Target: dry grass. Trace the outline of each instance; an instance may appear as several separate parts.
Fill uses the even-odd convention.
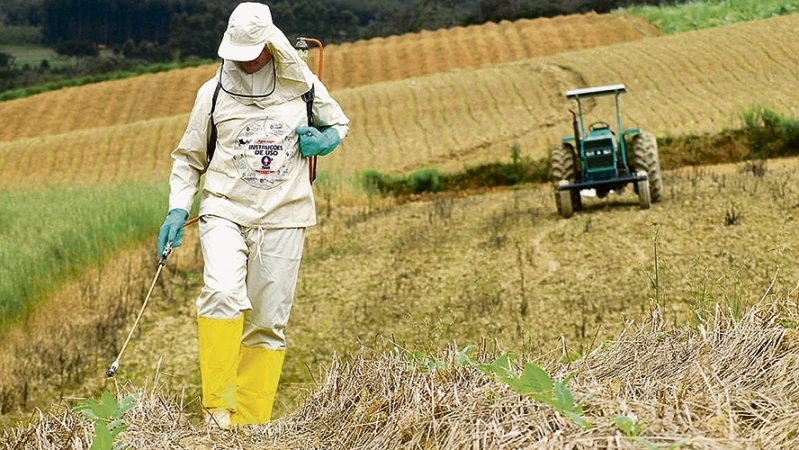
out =
[[[193,425],[196,418],[184,414],[183,400],[158,389],[158,375],[150,388],[120,387],[117,394],[143,393],[141,405],[123,417],[130,427],[119,440],[137,449],[183,448],[188,449],[469,449],[642,449],[641,438],[660,448],[724,449],[735,448],[781,449],[799,446],[795,425],[799,419],[799,391],[795,377],[799,363],[799,334],[794,291],[781,299],[768,293],[740,319],[717,305],[707,322],[699,326],[674,328],[655,310],[650,319],[634,324],[630,321],[618,338],[605,343],[580,360],[569,363],[539,361],[556,381],[571,375],[568,387],[578,400],[588,396],[583,417],[594,426],[586,430],[546,405],[518,395],[506,385],[488,377],[472,367],[456,364],[457,347],[432,356],[449,367],[431,371],[412,364],[406,352],[401,350],[376,352],[366,348],[348,357],[335,358],[324,379],[296,412],[269,424],[232,431],[215,430]],[[5,432],[0,444],[14,449],[39,449],[88,448],[91,431],[85,420],[61,406],[48,413],[39,413],[30,426]],[[642,427],[639,434],[626,436],[613,421],[617,415],[626,416]],[[484,363],[498,354],[484,346],[476,359]]]
[[[157,266],[151,241],[120,249],[115,257],[102,266],[86,266],[83,274],[68,281],[55,295],[43,302],[20,323],[0,336],[0,429],[25,419],[35,406],[51,404],[55,399],[91,395],[96,392],[113,387],[113,382],[104,377],[104,372],[117,355],[149,288]],[[145,318],[160,313],[172,318],[193,317],[189,303],[182,308],[174,308],[175,297],[182,298],[188,281],[184,277],[187,265],[197,270],[198,255],[187,252],[176,252],[159,281]],[[144,320],[123,358],[121,369],[126,376],[143,375],[135,379],[142,379],[152,372],[151,360],[140,365],[131,355],[140,350],[150,325]],[[182,348],[188,355],[174,358],[184,361],[189,367],[180,367],[180,373],[189,373],[196,370],[194,356],[196,345],[187,345],[191,335],[170,334],[180,342],[160,341],[153,346],[168,345],[178,351]],[[186,237],[197,239],[190,231]]]

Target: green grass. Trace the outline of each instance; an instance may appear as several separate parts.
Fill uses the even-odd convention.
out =
[[[65,64],[67,58],[59,57],[54,50],[45,47],[28,45],[15,45],[11,46],[3,46],[0,51],[12,55],[14,58],[13,65],[20,68],[27,64],[30,67],[39,67],[43,60],[47,60],[51,68],[59,67]]]
[[[755,20],[764,19],[799,12],[799,0],[708,0],[701,2],[691,2],[675,5],[647,6],[635,6],[624,9],[625,11],[643,17],[656,25],[666,33],[673,34]]]
[[[41,45],[42,41],[41,28],[32,26],[24,26],[0,25],[0,51],[8,51],[4,50],[9,46],[34,46]]]
[[[799,150],[799,120],[763,107],[755,107],[745,110],[742,114],[744,125],[744,130],[748,138],[748,142],[753,158],[759,158],[764,159],[769,158],[795,156]]]
[[[0,328],[4,328],[33,308],[38,300],[52,293],[68,277],[113,255],[116,248],[155,233],[163,218],[166,208],[167,187],[165,181],[85,188],[50,188],[32,191],[8,191],[0,192],[0,262]]]

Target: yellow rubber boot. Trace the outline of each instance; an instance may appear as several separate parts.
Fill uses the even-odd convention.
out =
[[[198,317],[199,356],[202,385],[202,404],[212,421],[222,428],[229,428],[231,423],[230,417],[236,412],[236,375],[240,358],[241,339],[243,328],[243,315],[235,319],[219,319],[203,317]]]
[[[276,393],[284,360],[285,350],[278,350],[256,347],[249,347],[241,346],[241,358],[238,369],[236,398],[237,406],[236,414],[232,415],[232,422],[236,424],[249,425],[266,423],[270,421]]]

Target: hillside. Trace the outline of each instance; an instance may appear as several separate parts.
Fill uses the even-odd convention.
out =
[[[524,20],[457,28],[325,46],[323,76],[326,84],[331,91],[386,81],[417,77],[428,74],[549,55],[560,52],[606,45],[658,35],[657,29],[639,17],[620,14],[605,15],[587,14],[546,19]],[[215,73],[217,65],[176,70],[44,93],[33,97],[0,103],[0,116],[10,119],[0,131],[0,142],[30,137],[57,134],[86,129],[133,123],[163,117],[189,114],[197,88]],[[311,50],[308,64],[316,71],[318,52]],[[574,30],[576,36],[564,35],[563,29]],[[406,63],[412,54],[414,64]],[[478,51],[468,51],[470,47]]]
[[[799,200],[799,158],[665,171],[663,201],[642,212],[632,192],[584,200],[585,210],[566,221],[557,215],[550,185],[424,196],[403,204],[371,198],[349,203],[317,183],[320,225],[309,229],[288,339],[289,348],[276,411],[278,422],[234,433],[207,432],[200,427],[194,300],[201,275],[197,228],[191,228],[166,267],[116,379],[103,376],[153,277],[152,239],[116,249],[112,261],[73,279],[19,328],[0,341],[0,404],[24,396],[29,405],[41,391],[66,400],[51,415],[34,413],[34,425],[5,431],[0,444],[13,448],[87,448],[88,424],[63,406],[103,392],[143,391],[144,403],[125,418],[132,426],[122,437],[137,448],[405,448],[414,443],[420,448],[643,448],[642,437],[662,447],[679,442],[687,448],[793,448],[798,437],[789,428],[797,416],[795,306],[799,276],[795,233]],[[353,121],[353,133],[338,152],[321,160],[323,170],[347,175],[368,167],[403,173],[429,164],[448,170],[508,157],[511,143],[519,142],[525,155],[539,157],[569,127],[564,91],[575,86],[623,82],[631,89],[622,104],[630,120],[662,135],[714,133],[731,123],[740,109],[756,103],[796,115],[798,52],[791,46],[799,15],[795,15],[675,36],[655,36],[639,29],[629,41],[586,44],[560,53],[474,66],[334,89]],[[167,177],[170,150],[183,131],[186,115],[176,90],[202,80],[200,70],[173,74],[172,90],[151,79],[111,83],[33,97],[54,99],[53,108],[19,102],[42,117],[40,131],[18,119],[24,110],[3,110],[15,124],[17,138],[0,142],[0,189],[25,190],[47,185],[104,184]],[[569,386],[578,397],[594,393],[583,414],[597,426],[588,431],[541,402],[523,399],[503,385],[468,368],[428,371],[429,363],[458,356],[440,349],[473,344],[484,350],[481,358],[512,350],[528,361],[539,361],[559,380],[574,372]],[[106,314],[121,317],[124,326],[91,328],[93,317]],[[619,413],[644,426],[627,434],[611,422]],[[78,106],[88,97],[95,101],[104,93],[105,109]],[[46,233],[46,224],[36,222],[30,230]],[[603,22],[592,14],[571,19]],[[493,26],[468,30],[486,34]],[[680,155],[663,155],[666,164]],[[591,103],[591,113],[605,110]]]
[[[347,176],[368,168],[404,173],[427,165],[448,171],[508,157],[510,147],[518,142],[522,156],[545,157],[551,144],[570,132],[569,104],[562,94],[571,87],[625,82],[631,93],[622,99],[627,123],[655,132],[659,137],[718,132],[733,125],[743,109],[760,104],[782,113],[797,114],[794,96],[799,54],[790,45],[799,16],[793,15],[672,36],[638,38],[630,42],[475,68],[458,69],[440,73],[337,90],[336,95],[352,120],[352,134],[337,152],[322,161],[321,170]],[[0,105],[0,108],[18,108],[23,102],[49,99],[62,94],[70,98],[51,109],[71,111],[64,120],[21,120],[20,111],[5,110],[17,124],[17,136],[29,135],[38,123],[44,135],[0,143],[0,153],[8,173],[0,182],[0,187],[62,183],[104,182],[165,176],[170,164],[167,154],[185,128],[186,113],[144,120],[122,114],[110,122],[129,120],[134,122],[75,130],[76,125],[57,125],[73,129],[64,133],[49,128],[48,124],[71,123],[69,117],[103,117],[66,104],[79,104],[77,98],[110,99],[130,90],[125,81],[86,87],[86,94],[53,93]],[[140,95],[123,97],[123,105],[141,97],[158,104],[162,92],[176,90],[188,80],[177,80],[166,89],[156,83]],[[53,161],[70,161],[54,168],[58,175],[25,169],[44,154]],[[159,111],[159,107],[105,107],[110,111]],[[99,161],[104,165],[83,165],[89,172],[70,171],[78,161]],[[607,120],[611,113],[599,104],[594,117]],[[679,155],[665,155],[661,159],[667,169]],[[472,30],[481,36],[494,29],[486,26]],[[122,164],[135,158],[142,163],[132,168]],[[95,89],[115,91],[98,96]],[[586,31],[593,26],[586,15]],[[375,67],[382,62],[371,59]]]

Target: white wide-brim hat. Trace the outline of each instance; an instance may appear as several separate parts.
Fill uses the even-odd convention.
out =
[[[218,55],[224,59],[243,62],[254,60],[260,55],[268,39],[270,28],[274,26],[269,6],[259,3],[241,3],[234,9],[229,18],[228,25],[218,49]]]

